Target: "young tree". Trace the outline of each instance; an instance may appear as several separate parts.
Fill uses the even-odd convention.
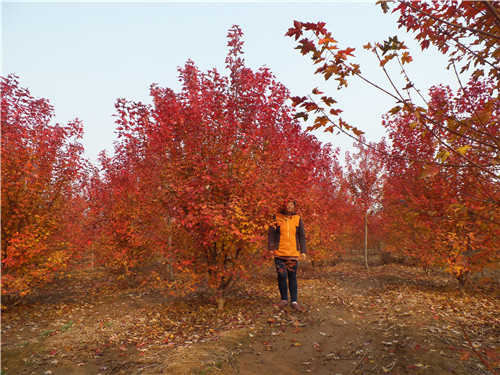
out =
[[[226,59],[229,76],[225,77],[215,70],[202,73],[190,60],[179,71],[183,87],[180,93],[155,85],[151,87],[152,106],[120,100],[116,103],[119,141],[116,145],[116,156],[105,165],[107,175],[127,175],[127,185],[134,186],[141,196],[133,199],[153,199],[161,209],[149,212],[156,221],[168,217],[174,225],[190,237],[189,246],[182,246],[172,249],[171,255],[180,269],[187,273],[194,286],[203,285],[214,291],[221,308],[228,290],[240,279],[248,276],[253,268],[262,263],[265,229],[282,199],[291,195],[301,202],[307,202],[308,190],[321,180],[323,172],[331,166],[331,156],[313,136],[303,133],[286,102],[289,96],[285,87],[277,82],[269,70],[264,67],[255,72],[245,66],[242,56],[242,31],[236,26],[229,31],[229,53]]]
[[[367,148],[360,142],[354,144],[359,151],[351,156],[348,151],[346,154],[346,171],[345,180],[348,188],[359,211],[364,217],[365,247],[364,245],[365,262],[366,268],[369,269],[368,260],[368,219],[379,210],[384,187],[385,177],[385,171],[384,160],[376,150],[386,150],[385,140],[382,140],[378,145],[370,144]]]
[[[78,235],[80,229],[79,224],[84,207],[80,196],[78,183],[84,163],[81,156],[83,149],[79,141],[82,136],[82,126],[78,119],[65,125],[51,124],[54,112],[47,99],[35,99],[27,89],[19,87],[18,78],[11,75],[2,79],[1,88],[1,126],[2,138],[1,142],[2,176],[1,196],[2,200],[2,295],[25,296],[35,288],[43,285],[52,279],[56,274],[65,270],[71,257],[78,248],[78,241],[74,240]]]

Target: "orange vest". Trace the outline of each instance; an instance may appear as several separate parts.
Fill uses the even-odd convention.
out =
[[[295,258],[299,258],[300,253],[306,253],[305,233],[302,221],[299,215],[287,215],[278,213],[269,229],[269,237],[268,246],[269,250],[273,251],[275,257]]]

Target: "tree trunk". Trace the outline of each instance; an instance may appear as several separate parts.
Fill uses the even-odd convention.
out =
[[[463,294],[469,281],[469,273],[471,273],[467,270],[461,270],[456,276],[457,279],[459,283],[459,288],[460,294]]]
[[[221,311],[224,309],[225,301],[224,297],[221,295],[217,297],[217,302],[218,310]]]
[[[167,222],[169,229],[169,233],[167,241],[168,250],[167,261],[167,268],[169,280],[172,281],[174,280],[174,275],[173,260],[171,256],[172,246],[172,236],[170,232],[171,232],[171,218],[169,217]]]
[[[219,288],[216,293],[216,301],[218,310],[221,311],[224,309],[225,304],[226,300],[225,298],[226,292],[225,288]]]
[[[172,262],[168,257],[167,260],[166,266],[167,270],[168,278],[169,281],[173,281],[174,279],[174,271],[173,267]]]
[[[368,260],[368,220],[368,211],[366,211],[365,216],[365,249],[364,253],[365,257],[365,265],[367,269],[369,269]]]

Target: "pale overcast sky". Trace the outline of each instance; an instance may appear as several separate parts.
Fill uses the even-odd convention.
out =
[[[356,47],[355,55],[360,58],[363,72],[378,83],[384,83],[384,78],[377,67],[375,57],[363,50],[362,46],[368,42],[381,41],[395,35],[408,42],[415,60],[409,67],[413,79],[424,92],[433,84],[443,83],[457,86],[450,71],[446,71],[446,59],[435,52],[420,53],[412,37],[396,27],[396,16],[385,13],[372,2],[94,2],[5,2],[1,3],[2,17],[2,77],[12,73],[19,76],[21,86],[28,88],[33,96],[47,98],[55,108],[57,122],[65,123],[77,117],[84,122],[85,136],[83,141],[87,157],[95,161],[99,152],[104,149],[112,154],[115,137],[114,104],[118,97],[149,103],[149,87],[153,83],[179,91],[177,68],[191,58],[203,72],[214,67],[224,73],[228,29],[234,24],[242,27],[246,65],[254,69],[266,65],[294,95],[306,95],[316,86],[336,98],[344,110],[344,119],[366,131],[368,140],[377,141],[385,134],[380,125],[381,115],[393,106],[393,101],[357,80],[353,80],[348,89],[337,91],[335,81],[327,82],[313,74],[316,67],[295,49],[295,40],[283,36],[295,20],[314,22],[323,21],[343,47]],[[350,149],[353,141],[345,137],[315,132],[320,140],[341,148],[342,152]]]

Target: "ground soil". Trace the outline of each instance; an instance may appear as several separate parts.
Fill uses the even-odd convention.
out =
[[[23,374],[69,375],[78,374],[341,374],[483,374],[500,373],[500,348],[499,299],[494,290],[473,290],[460,291],[452,277],[436,271],[423,272],[417,268],[394,264],[376,264],[373,260],[371,270],[366,270],[361,259],[351,258],[334,265],[312,268],[310,264],[303,265],[299,275],[299,298],[305,311],[297,312],[288,307],[280,311],[275,305],[278,296],[274,271],[271,267],[245,283],[230,296],[223,311],[219,311],[211,300],[200,294],[193,293],[180,298],[150,284],[132,289],[118,288],[111,277],[93,273],[77,275],[71,280],[64,280],[21,304],[2,306],[2,375]]]

